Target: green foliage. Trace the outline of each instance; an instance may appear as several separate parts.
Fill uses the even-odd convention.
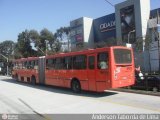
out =
[[[148,50],[149,50],[150,45],[151,41],[151,36],[150,35],[146,35],[145,44],[145,49]]]
[[[35,43],[35,47],[39,45],[40,43],[40,35],[39,34],[36,30],[32,29],[34,30],[30,30],[29,33],[31,41],[31,42]]]
[[[31,44],[30,38],[30,34],[28,30],[26,30],[24,31],[18,35],[18,39],[17,46],[16,46],[18,51],[21,55],[21,57],[26,57],[24,58],[31,56],[35,56],[36,55],[36,51],[32,49],[31,45],[30,42]]]
[[[36,56],[41,56],[45,55],[46,50],[47,50],[47,54],[52,54],[56,52],[60,51],[61,47],[61,45],[59,41],[55,39],[55,38],[54,34],[50,31],[47,29],[45,28],[41,30],[40,33],[36,30],[33,29],[29,31],[30,30],[26,30],[19,34],[18,37],[17,43],[15,47],[15,49],[18,54],[19,51],[20,55],[15,58],[23,57]],[[35,46],[31,46],[31,44],[33,45]]]
[[[136,40],[135,45],[135,50],[138,52],[143,51],[143,48],[144,47],[145,50],[149,50],[150,45],[151,41],[151,37],[148,35],[146,35],[144,40],[142,37],[141,37]],[[143,42],[144,42],[144,46],[143,46]]]
[[[70,31],[70,27],[62,27],[58,29],[57,30],[55,34],[55,38],[62,41],[64,40],[67,35],[68,38]]]
[[[33,29],[29,31],[30,38],[30,42],[33,43],[34,46],[32,46],[36,48],[36,55],[34,56],[43,56],[44,54],[44,52],[43,54],[41,50],[40,52],[41,47],[40,46],[41,42],[40,35],[38,32],[39,31],[37,31]],[[32,49],[33,49],[33,48],[32,47]]]
[[[7,40],[1,43],[0,44],[0,53],[7,57],[11,59],[13,58],[14,52],[13,53],[15,44],[14,42],[10,40]],[[2,57],[1,57],[2,59],[4,58]]]
[[[56,41],[60,41],[61,43],[62,44],[64,45],[62,46],[63,48],[62,47],[63,51],[68,51],[69,49],[69,45],[70,31],[70,27],[62,27],[58,29],[57,30],[55,34],[54,34]],[[65,48],[67,45],[67,50],[65,50]]]
[[[52,32],[45,28],[42,30],[41,29],[40,36],[40,42],[39,46],[44,52],[47,48],[47,52],[49,50],[48,45],[49,44],[51,48],[52,44],[54,44],[55,41],[54,36]]]
[[[135,49],[138,53],[139,52],[143,51],[143,40],[144,39],[140,38],[136,40],[138,41],[135,42]]]
[[[12,55],[13,53],[14,46],[14,42],[10,40],[7,40],[1,43],[0,44],[0,53],[4,55]]]
[[[34,56],[41,56],[45,54],[46,51],[46,49],[48,54],[53,54],[60,51],[62,46],[62,41],[67,38],[68,41],[70,29],[69,27],[63,27],[59,29],[58,29],[54,35],[52,32],[45,28],[43,29],[39,32],[38,31],[33,29],[31,30],[27,30],[27,29],[21,32],[18,36],[17,43],[15,43],[11,41],[6,41],[2,43],[0,43],[0,50],[1,54],[2,54],[6,55],[11,56],[17,59],[18,58]],[[34,46],[34,47],[32,46],[33,44]]]

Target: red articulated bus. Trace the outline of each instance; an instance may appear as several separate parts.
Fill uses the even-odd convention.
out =
[[[37,57],[31,57],[27,58],[23,58],[13,61],[13,63],[14,67],[13,65],[12,77],[16,79],[17,80],[19,80],[25,82],[32,82],[30,83],[34,84],[38,83],[38,62],[39,58]]]
[[[82,90],[101,92],[108,89],[112,88],[116,88],[128,86],[135,84],[135,76],[134,69],[135,71],[133,52],[131,48],[124,47],[120,46],[115,46],[113,47],[108,47],[104,48],[92,49],[76,52],[63,53],[41,57],[27,58],[14,61],[13,77],[20,81],[24,81],[29,82],[33,84],[41,84],[57,86],[71,88],[75,92],[79,92]]]

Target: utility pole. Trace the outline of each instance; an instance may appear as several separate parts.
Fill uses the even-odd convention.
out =
[[[160,73],[160,41],[159,34],[160,32],[158,31],[159,27],[158,29],[159,21],[159,11],[157,9],[157,31],[158,35],[157,33],[158,43],[158,50],[159,62],[159,75]]]
[[[47,52],[49,52],[47,50],[48,46],[48,42],[49,41],[45,40],[46,45],[46,49],[45,53],[46,51],[45,55],[47,56]]]
[[[2,54],[0,52],[0,55],[6,59],[7,61],[7,77],[8,75],[8,58]]]

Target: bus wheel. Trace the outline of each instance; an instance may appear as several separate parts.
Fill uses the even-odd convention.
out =
[[[36,84],[36,79],[33,75],[31,78],[31,84],[34,85]]]
[[[81,86],[79,81],[77,80],[73,80],[71,84],[72,91],[76,93],[80,93],[81,89]]]

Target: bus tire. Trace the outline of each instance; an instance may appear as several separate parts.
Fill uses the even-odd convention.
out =
[[[31,83],[32,85],[36,85],[36,80],[35,76],[32,76],[31,79]]]
[[[79,81],[75,79],[76,80],[72,80],[71,84],[71,88],[73,92],[78,93],[82,92],[81,91],[81,86]]]

